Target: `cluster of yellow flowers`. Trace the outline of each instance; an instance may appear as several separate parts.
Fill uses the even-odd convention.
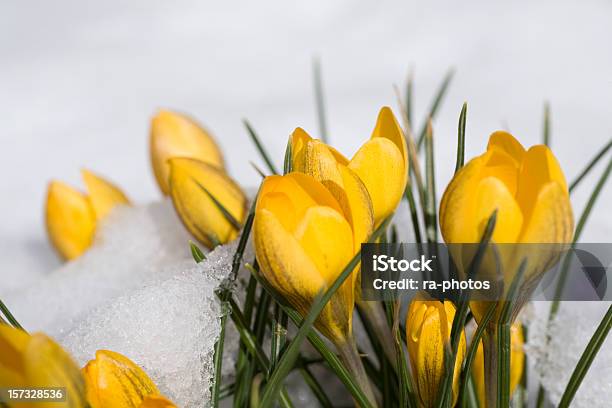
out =
[[[19,329],[0,324],[0,383],[4,387],[14,388],[39,387],[66,387],[65,402],[59,403],[41,403],[36,406],[62,406],[78,408],[84,407],[99,408],[115,407],[128,408],[175,408],[174,404],[163,396],[155,385],[143,370],[126,357],[118,353],[105,350],[98,350],[94,359],[90,361],[80,370],[70,356],[54,341],[42,333],[29,334]],[[29,406],[27,402],[8,402],[8,406],[13,407]]]
[[[409,173],[408,151],[404,134],[390,108],[384,106],[380,111],[373,133],[350,160],[335,149],[297,128],[290,137],[291,173],[265,177],[258,193],[253,228],[256,257],[265,280],[304,317],[317,296],[332,284],[376,228],[394,213],[405,191]],[[527,150],[508,132],[497,132],[491,135],[487,151],[469,162],[457,173],[445,191],[440,207],[440,227],[446,243],[478,243],[493,209],[498,211],[498,221],[492,237],[495,243],[564,243],[572,239],[573,221],[567,185],[557,161],[546,146],[535,146]],[[245,194],[227,174],[220,149],[206,130],[184,115],[162,111],[152,121],[150,143],[153,170],[162,194],[170,196],[180,219],[195,238],[209,248],[232,240],[237,236],[247,214]],[[141,369],[125,357],[111,351],[98,351],[96,359],[87,364],[81,374],[67,354],[43,334],[30,335],[0,324],[0,380],[12,384],[68,386],[70,406],[82,406],[85,400],[92,406],[169,407],[174,405],[160,395],[156,387]],[[117,205],[130,203],[116,186],[89,171],[83,171],[88,196],[58,182],[50,183],[47,201],[47,228],[51,241],[65,259],[74,259],[84,252],[93,241],[97,224]],[[421,406],[434,407],[444,371],[444,352],[449,340],[456,307],[450,302],[440,302],[418,297],[412,301],[406,317],[406,341],[415,387]],[[315,327],[341,350],[353,343],[352,320],[355,302],[359,295],[359,270],[358,266],[328,303],[315,322]],[[512,328],[511,389],[515,388],[521,377],[524,363],[522,327],[516,322]],[[476,355],[473,374],[481,406],[485,406],[483,351],[481,344]],[[466,342],[465,333],[461,333],[453,381],[453,406],[457,400],[460,369],[465,356]],[[471,307],[478,323],[488,307],[482,302],[472,302]]]

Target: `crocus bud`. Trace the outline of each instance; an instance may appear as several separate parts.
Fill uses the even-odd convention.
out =
[[[175,157],[185,157],[197,159],[220,169],[224,167],[223,157],[221,151],[210,133],[190,118],[184,115],[162,109],[152,120],[150,134],[150,150],[152,167],[159,187],[164,195],[170,195],[168,180],[170,169],[168,165],[168,159]]]
[[[39,387],[44,388],[65,387],[66,401],[62,403],[65,407],[78,408],[86,406],[84,381],[78,367],[69,355],[54,341],[42,333],[35,333],[31,335],[23,331],[0,323],[0,383],[2,387],[15,388]],[[11,407],[26,406],[21,403],[13,403],[4,401],[5,406]]]
[[[48,188],[45,213],[47,232],[51,242],[62,258],[69,260],[79,257],[93,242],[97,223],[108,215],[111,210],[119,205],[129,205],[129,201],[125,194],[115,185],[99,176],[87,170],[83,170],[82,174],[88,194],[84,194],[77,190],[59,181],[52,181]]]
[[[82,370],[85,379],[87,400],[92,408],[114,407],[121,408],[136,408],[144,406],[151,407],[174,407],[171,402],[160,396],[158,388],[141,368],[122,354],[106,350],[97,350],[95,359],[88,362]],[[163,405],[166,401],[168,405]]]
[[[491,134],[486,152],[470,161],[457,172],[446,189],[440,204],[440,228],[445,241],[450,244],[479,243],[490,215],[497,210],[496,222],[491,241],[497,244],[514,243],[547,244],[539,246],[507,246],[500,249],[499,261],[495,260],[492,251],[484,260],[479,273],[481,280],[484,275],[496,279],[500,269],[503,275],[503,290],[507,292],[523,259],[529,259],[524,274],[523,284],[519,289],[520,296],[512,313],[513,318],[536,285],[542,274],[558,259],[559,247],[571,241],[573,233],[573,218],[567,183],[558,162],[549,148],[543,145],[533,146],[527,150],[508,132],[499,131]],[[478,322],[485,313],[489,304],[478,301],[470,305]],[[459,261],[459,269],[469,264],[470,260]],[[498,321],[499,309],[492,322]]]
[[[179,217],[188,230],[196,239],[209,248],[231,241],[236,237],[247,213],[247,200],[241,189],[225,172],[210,164],[195,159],[174,157],[168,161],[170,166],[169,185],[171,198]],[[222,211],[222,207],[227,213]]]
[[[427,408],[437,406],[439,387],[444,375],[445,366],[444,359],[444,347],[450,347],[450,336],[455,312],[455,308],[451,301],[440,302],[436,300],[427,301],[418,296],[411,302],[407,315],[406,326],[407,335],[406,340],[414,380],[420,404]],[[454,371],[452,391],[452,407],[457,401],[459,386],[459,377],[466,347],[465,334],[461,332],[461,336],[454,365]]]
[[[311,137],[303,130],[299,128],[295,130],[292,136],[293,169],[310,175],[325,185],[339,201],[346,213],[350,213],[353,208],[365,208],[361,203],[364,199],[350,200],[356,196],[359,189],[347,188],[346,181],[340,173],[339,168],[346,166],[359,177],[369,194],[372,204],[372,215],[376,226],[394,211],[401,199],[407,183],[408,158],[406,144],[402,131],[390,108],[384,106],[380,111],[371,139],[364,143],[350,161],[335,149]],[[357,221],[367,219],[368,215],[358,213],[349,218],[357,228],[357,232],[364,230]],[[348,201],[337,191],[351,191]]]
[[[523,348],[524,340],[522,325],[520,322],[515,322],[511,328],[511,345],[510,368],[510,395],[512,395],[517,386],[520,382],[523,374],[525,357]],[[485,389],[484,355],[482,342],[481,340],[478,347],[472,369],[479,401],[480,408],[486,408]]]
[[[323,185],[310,176],[295,172],[282,176],[269,176],[264,179],[258,197],[253,228],[256,256],[263,276],[274,289],[281,295],[303,316],[308,313],[316,296],[329,287],[344,269],[354,254],[353,231],[339,203]],[[354,305],[354,286],[351,279],[347,279],[330,300],[315,322],[315,327],[329,339],[337,345],[346,343],[352,332],[352,316]]]

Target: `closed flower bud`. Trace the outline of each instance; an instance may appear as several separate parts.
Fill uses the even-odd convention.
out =
[[[353,231],[339,203],[323,185],[310,176],[296,172],[287,175],[266,177],[262,184],[258,197],[253,228],[256,256],[263,276],[303,317],[308,313],[316,296],[329,287],[340,274],[354,255]],[[354,305],[353,282],[348,278],[324,308],[315,323],[316,328],[335,344],[341,345],[347,342],[352,332],[352,316]]]
[[[332,147],[312,138],[299,128],[292,134],[293,169],[310,175],[325,185],[338,200],[346,214],[356,213],[348,217],[355,227],[358,234],[362,237],[368,223],[369,214],[363,211],[359,212],[354,211],[365,208],[360,186],[346,186],[347,182],[340,173],[340,168],[347,167],[358,176],[369,194],[372,205],[372,216],[376,226],[394,211],[401,199],[407,182],[408,158],[405,140],[401,129],[390,108],[384,106],[379,114],[375,128],[370,139],[364,143],[350,161]],[[342,191],[350,192],[343,195]]]
[[[129,359],[121,354],[106,350],[97,350],[95,359],[88,362],[82,371],[85,378],[87,399],[92,408],[113,407],[117,408],[160,407],[175,407],[170,401],[159,395],[159,391],[154,383],[141,368]]]
[[[522,326],[520,322],[515,322],[511,328],[511,345],[510,368],[510,397],[521,380],[523,374],[525,357],[523,348],[524,338]],[[479,400],[479,407],[486,408],[485,391],[485,380],[484,357],[482,341],[479,343],[472,368],[472,374],[475,380],[475,384]]]
[[[428,301],[418,297],[413,299],[408,310],[406,323],[407,339],[407,347],[413,375],[418,396],[421,406],[427,408],[435,406],[438,401],[440,385],[444,375],[445,366],[444,359],[444,347],[450,347],[450,337],[455,311],[455,307],[450,301],[440,302],[436,300]],[[466,347],[465,334],[462,332],[457,352],[457,356],[454,366],[454,371],[452,391],[452,407],[457,401],[459,386],[459,377]]]
[[[88,194],[84,194],[77,190],[59,181],[52,181],[49,185],[47,194],[45,214],[47,232],[50,240],[57,251],[64,259],[69,260],[76,258],[86,251],[93,241],[97,223],[105,217],[116,205],[129,205],[129,200],[117,186],[87,170],[83,170],[82,174]]]
[[[506,295],[523,260],[527,262],[517,301],[510,316],[514,318],[537,284],[543,273],[558,260],[559,250],[573,238],[573,218],[567,183],[558,162],[549,148],[543,145],[533,146],[527,150],[508,132],[499,131],[491,134],[486,152],[470,161],[457,172],[446,189],[440,204],[440,228],[445,241],[450,244],[475,243],[480,241],[489,218],[497,210],[496,222],[491,241],[496,244],[538,244],[542,245],[514,245],[498,246],[498,253],[488,248],[476,279],[494,282],[501,276],[494,289]],[[485,301],[473,301],[470,305],[477,321],[481,320],[490,304]],[[469,256],[458,257],[459,247],[451,248],[453,257],[464,275],[471,260]],[[498,307],[491,324],[499,320],[501,307]]]
[[[221,151],[210,133],[190,118],[184,115],[169,111],[162,110],[152,119],[150,133],[150,150],[152,167],[159,187],[164,195],[170,195],[168,180],[170,170],[168,160],[174,157],[185,157],[197,159],[220,169],[224,168],[223,157]]]
[[[72,408],[80,408],[86,406],[84,381],[78,367],[68,354],[54,341],[42,333],[35,333],[31,335],[21,330],[0,323],[0,383],[2,387],[13,388],[23,388],[36,387],[45,388],[60,387],[65,388],[66,400],[61,406]],[[5,402],[6,406],[11,407],[26,406],[22,403]],[[35,404],[42,407],[51,406],[44,403]]]
[[[210,248],[233,240],[237,235],[246,215],[246,197],[240,188],[225,172],[210,164],[194,159],[177,157],[169,160],[170,171],[169,178],[169,185],[172,201],[180,219],[192,235],[203,244]]]

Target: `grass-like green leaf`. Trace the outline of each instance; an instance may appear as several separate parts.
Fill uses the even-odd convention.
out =
[[[466,124],[467,112],[467,102],[464,102],[460,113],[458,125],[458,133],[457,156],[456,160],[455,173],[456,173],[463,167],[464,163],[465,139]]]
[[[227,221],[231,224],[234,229],[239,230],[242,228],[241,224],[225,207],[208,189],[196,180],[192,178],[192,179],[201,190],[207,194],[217,208],[222,214]]]
[[[257,134],[249,123],[247,119],[243,119],[243,122],[251,139],[253,142],[261,157],[264,161],[269,170],[273,174],[279,174],[275,166],[268,153],[261,142]]]
[[[353,376],[342,363],[335,352],[329,349],[326,342],[312,329],[308,334],[308,339],[311,344],[318,352],[338,378],[346,387],[357,403],[364,407],[369,407],[369,401],[355,380]],[[293,322],[295,324],[299,326],[303,320],[300,314],[296,311],[287,306],[284,300],[265,280],[259,273],[258,269],[255,266],[247,265],[247,269],[249,269],[258,282],[275,301],[280,304],[284,311]]]
[[[473,336],[465,358],[464,367],[462,371],[460,392],[459,397],[459,401],[464,401],[468,397],[469,391],[468,387],[471,376],[471,369],[476,356],[477,350],[486,328],[494,315],[497,308],[497,303],[492,303],[487,310],[487,312],[478,326]]]
[[[8,322],[14,327],[21,330],[25,331],[25,330],[10,311],[8,308],[0,298],[0,311],[5,317]]]
[[[612,327],[612,306],[611,304],[584,351],[570,379],[559,404],[559,408],[566,408],[570,406],[571,402],[589,369],[599,350],[606,339]]]
[[[500,318],[497,324],[497,354],[498,358],[497,371],[497,406],[502,407],[506,407],[510,405],[510,377],[511,369],[510,365],[511,353],[511,319],[515,309],[516,298],[522,285],[524,274],[528,260],[524,259],[521,263],[517,272],[514,277],[500,313]]]
[[[610,140],[594,157],[572,182],[569,186],[570,194],[580,183],[589,173],[599,161],[603,157],[605,156],[612,146],[612,140]]]
[[[431,122],[428,123],[426,134],[426,198],[425,219],[425,223],[427,239],[429,243],[437,243],[437,221],[436,200],[435,177],[434,157],[433,136],[433,132]]]
[[[414,75],[412,70],[410,70],[406,84],[405,97],[405,112],[406,118],[409,124],[413,124],[413,106],[414,84]]]
[[[452,384],[454,376],[454,363],[456,359],[458,347],[462,332],[463,332],[469,305],[469,291],[462,291],[460,295],[454,319],[452,324],[450,340],[450,345],[445,352],[445,358],[444,362],[445,368],[443,379],[440,384],[438,404],[438,408],[446,408],[450,406],[452,401]],[[475,255],[468,267],[468,279],[472,279],[479,269],[487,247],[489,244],[495,228],[497,216],[497,210],[495,210],[489,218],[479,244]]]
[[[291,137],[290,137],[287,144],[284,157],[284,163],[283,174],[287,174],[291,172],[292,170],[292,166],[293,162],[292,161],[293,157],[292,148],[292,141]]]
[[[194,242],[190,240],[189,242],[191,253],[193,258],[196,263],[199,263],[206,259],[205,255],[199,247]]]
[[[313,77],[315,98],[315,102],[319,127],[320,137],[324,143],[328,143],[328,138],[326,114],[325,101],[324,95],[320,61],[316,57],[313,61]]]
[[[437,112],[446,93],[451,81],[455,71],[451,68],[445,76],[431,104],[424,124],[420,131],[417,143],[417,151],[419,150],[424,141],[427,130],[428,123],[431,119],[435,118]]]
[[[543,122],[543,127],[542,136],[543,144],[550,147],[550,136],[551,132],[550,119],[550,105],[547,101],[544,105]]]

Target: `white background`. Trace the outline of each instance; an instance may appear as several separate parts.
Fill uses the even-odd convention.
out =
[[[88,167],[116,181],[138,203],[159,198],[148,160],[147,144],[149,119],[160,106],[190,112],[213,131],[224,150],[232,174],[244,186],[253,186],[258,180],[248,161],[261,163],[240,122],[243,117],[249,118],[279,164],[288,134],[298,125],[317,135],[312,88],[311,62],[314,54],[321,57],[332,143],[349,156],[370,134],[379,108],[386,103],[396,108],[392,84],[403,85],[409,68],[414,68],[416,83],[416,118],[422,118],[435,89],[449,66],[457,72],[435,124],[437,180],[440,190],[448,183],[454,163],[457,116],[464,99],[469,103],[467,147],[468,157],[484,150],[489,133],[506,126],[527,146],[540,141],[543,101],[549,100],[552,107],[552,145],[570,181],[595,151],[612,137],[612,4],[606,1],[558,2],[513,1],[500,4],[491,2],[285,1],[237,1],[215,2],[191,1],[4,1],[0,2],[0,278],[9,288],[54,268],[58,263],[46,241],[42,212],[47,182],[54,177],[80,186],[79,168]],[[609,211],[612,191],[606,188],[584,233],[584,241],[610,241],[612,222]],[[573,197],[578,215],[595,179],[602,170],[602,165]]]

